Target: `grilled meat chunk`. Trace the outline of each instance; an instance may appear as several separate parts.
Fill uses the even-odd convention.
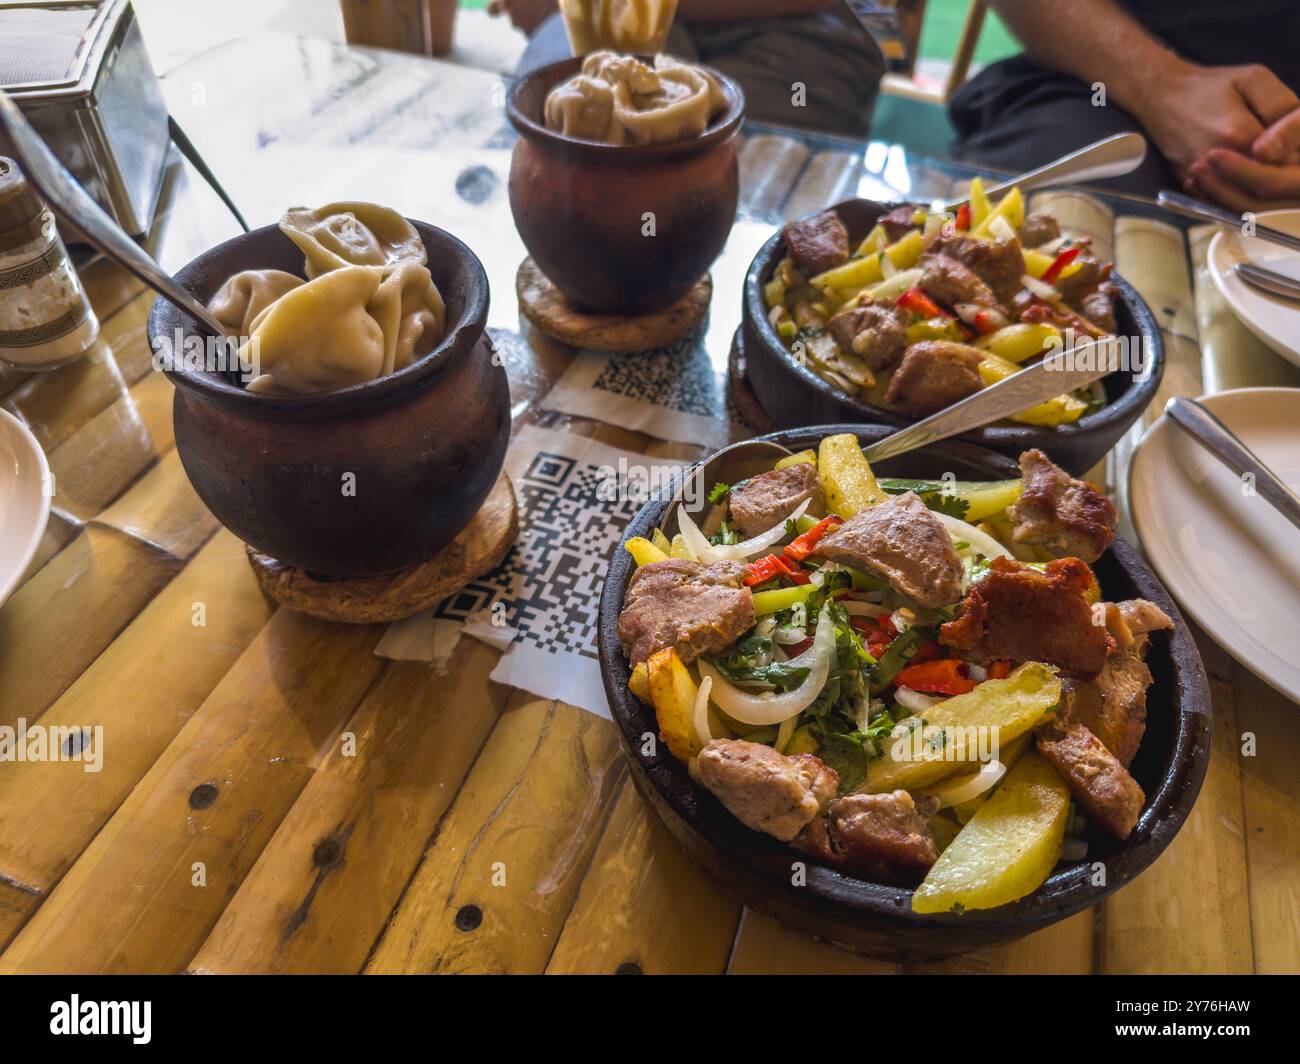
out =
[[[1131,648],[1139,655],[1145,654],[1148,641],[1147,636],[1151,631],[1170,630],[1174,627],[1173,621],[1159,606],[1144,599],[1134,599],[1108,605],[1107,624],[1121,649]],[[1112,606],[1115,613],[1109,612]]]
[[[728,496],[730,519],[746,537],[756,535],[771,528],[789,516],[804,500],[811,499],[814,508],[821,509],[822,491],[816,468],[810,463],[799,463],[758,475],[732,488]]]
[[[1095,579],[1086,564],[1076,557],[1050,561],[1042,572],[1005,558],[993,559],[985,576],[970,587],[956,618],[940,627],[940,643],[958,650],[964,659],[983,665],[1001,659],[1050,663],[1085,680],[1100,674],[1117,642],[1104,625],[1094,623],[1090,596],[1096,589]]]
[[[899,239],[912,229],[917,227],[914,218],[919,206],[915,204],[905,204],[891,210],[879,218],[879,223],[885,230],[888,239],[891,243]]]
[[[845,352],[851,352],[860,357],[871,371],[878,372],[894,365],[902,355],[907,343],[906,316],[894,303],[887,301],[862,300],[848,304],[829,319],[828,328],[835,340]]]
[[[1033,213],[1026,216],[1019,230],[1019,238],[1023,247],[1034,248],[1058,239],[1061,234],[1058,223],[1052,216],[1041,213]]]
[[[1012,535],[1016,542],[1042,547],[1057,557],[1076,556],[1090,563],[1095,562],[1113,541],[1118,518],[1117,510],[1109,498],[1088,482],[1071,477],[1053,463],[1041,450],[1033,449],[1021,453],[1022,493],[1020,499],[1007,510],[1015,525]]]
[[[953,257],[975,273],[991,290],[999,305],[1008,306],[1023,287],[1021,281],[1027,270],[1019,240],[1014,239],[993,241],[978,240],[964,235],[941,236],[930,245],[929,254]]]
[[[617,635],[627,656],[633,664],[647,660],[656,651],[673,646],[685,663],[705,653],[723,650],[756,623],[752,594],[742,583],[748,567],[739,561],[721,561],[709,565],[685,559],[668,559],[643,566],[634,572],[617,625]]]
[[[1107,333],[1113,333],[1116,328],[1114,312],[1115,286],[1108,280],[1114,265],[1109,263],[1103,264],[1093,256],[1077,258],[1080,267],[1068,276],[1058,279],[1055,284],[1065,303]]]
[[[908,347],[899,366],[891,378],[885,396],[885,404],[900,413],[917,418],[925,417],[979,391],[982,386],[982,379],[978,370],[982,355],[978,350],[963,344],[939,340],[926,340],[915,343]]]
[[[1145,730],[1146,708],[1146,691],[1152,678],[1146,664],[1132,652],[1120,651],[1110,655],[1098,676],[1090,682],[1068,677],[1063,681],[1061,698],[1056,718],[1064,723],[1085,725],[1125,768],[1133,761]]]
[[[807,275],[815,275],[846,262],[849,255],[849,243],[848,232],[836,213],[832,210],[827,210],[815,216],[789,223],[784,227],[783,238],[790,255],[798,269]]]
[[[1118,645],[1096,678],[1088,681],[1068,677],[1063,681],[1061,699],[1056,718],[1064,723],[1084,724],[1126,768],[1131,764],[1145,731],[1146,693],[1153,677],[1142,659],[1148,644],[1147,632],[1172,628],[1172,622],[1158,606],[1144,599],[1105,604],[1106,627]]]
[[[830,802],[824,815],[810,822],[793,841],[794,846],[821,862],[870,880],[906,886],[918,884],[938,858],[938,849],[929,824],[939,801],[932,797],[916,802],[906,790],[876,794],[853,794]]]
[[[955,258],[948,255],[927,252],[921,259],[919,264],[924,270],[919,285],[931,298],[949,308],[965,303],[996,309],[1004,312],[992,290],[976,273]]]
[[[1127,839],[1135,826],[1145,799],[1143,791],[1125,767],[1085,725],[1052,720],[1036,729],[1038,751],[1057,769],[1086,813],[1119,839]]]
[[[816,552],[825,558],[880,575],[898,592],[923,606],[936,607],[953,603],[960,597],[962,565],[945,527],[914,492],[908,492],[862,510],[820,540]]]
[[[770,747],[742,740],[716,739],[709,743],[691,765],[692,777],[715,796],[736,818],[749,827],[788,842],[816,817],[822,806],[835,795],[839,782],[837,773],[812,755],[785,756]]]

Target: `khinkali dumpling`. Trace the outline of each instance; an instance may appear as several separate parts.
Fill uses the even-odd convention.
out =
[[[229,335],[246,336],[250,334],[253,321],[269,306],[287,292],[303,284],[302,279],[284,271],[269,269],[243,271],[232,276],[225,282],[208,304],[208,309]]]
[[[240,348],[240,359],[260,373],[248,386],[250,391],[264,394],[309,393],[329,391],[375,379],[383,372],[386,348],[385,331],[367,308],[383,280],[381,269],[359,266],[333,270],[286,293],[258,317],[248,338]]]
[[[385,354],[383,375],[408,366],[417,358],[429,353],[443,337],[445,325],[445,306],[426,266],[407,263],[390,272],[380,285],[369,307],[370,313],[380,324],[385,336]]]
[[[240,359],[258,374],[247,388],[257,394],[280,395],[325,392],[376,379],[410,365],[415,359],[429,353],[442,339],[445,329],[445,304],[426,267],[408,262],[389,271],[373,266],[347,266],[324,274],[285,293],[252,321],[249,338],[240,349]]]
[[[423,242],[414,227],[394,209],[366,202],[337,202],[316,209],[290,208],[279,222],[281,230],[304,252],[306,277],[314,278],[329,271],[352,265],[359,265],[391,268],[402,263],[426,264],[427,257]]]

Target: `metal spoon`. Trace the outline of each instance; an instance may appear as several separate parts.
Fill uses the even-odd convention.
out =
[[[1147,149],[1145,138],[1139,133],[1122,133],[1100,140],[1023,174],[1004,180],[985,189],[990,198],[1017,185],[1024,192],[1046,187],[1081,183],[1126,175],[1137,169],[1143,162]],[[960,197],[937,205],[938,212],[950,211],[969,201],[967,197]]]
[[[869,461],[883,460],[949,437],[990,424],[1057,396],[1087,385],[1121,368],[1114,342],[1087,339],[1066,350],[1045,356],[1040,362],[935,413],[865,448],[864,453]]]
[[[167,273],[112,220],[56,158],[7,94],[0,90],[0,126],[8,135],[14,147],[16,157],[27,178],[56,214],[74,226],[104,253],[148,286],[189,313],[213,336],[223,336],[223,329],[202,304]]]

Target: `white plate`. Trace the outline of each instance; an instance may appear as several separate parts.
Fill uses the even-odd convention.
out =
[[[51,496],[49,468],[40,444],[21,421],[0,408],[0,605],[4,602],[23,576],[40,542],[48,520]]]
[[[1179,603],[1232,656],[1291,699],[1300,702],[1300,532],[1261,496],[1244,494],[1242,479],[1162,415],[1143,437],[1130,466],[1129,505],[1142,546],[1150,562]],[[1201,401],[1233,431],[1291,488],[1300,491],[1300,389],[1246,388],[1204,397]]]
[[[1228,305],[1245,326],[1262,341],[1294,364],[1300,365],[1300,303],[1267,293],[1240,280],[1232,270],[1238,262],[1249,261],[1300,280],[1300,252],[1261,240],[1220,229],[1211,242],[1207,255],[1207,262],[1212,279]],[[1289,209],[1262,213],[1256,216],[1258,222],[1300,237],[1300,210]]]

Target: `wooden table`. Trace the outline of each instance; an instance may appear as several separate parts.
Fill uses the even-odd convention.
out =
[[[34,972],[890,972],[897,966],[844,954],[741,907],[689,864],[649,815],[629,783],[611,724],[587,712],[490,682],[497,651],[463,638],[445,676],[373,655],[378,629],[323,624],[267,605],[234,537],[219,527],[190,489],[173,447],[170,382],[152,370],[143,328],[153,297],[111,264],[95,258],[81,271],[105,328],[94,357],[54,374],[0,382],[3,403],[38,435],[58,479],[54,516],[27,580],[0,612],[0,724],[103,725],[103,770],[87,774],[79,763],[0,763],[0,970]],[[454,230],[484,258],[494,290],[491,325],[519,331],[511,279],[522,254],[503,187],[512,139],[502,117],[502,86],[487,73],[281,36],[230,45],[178,67],[164,82],[170,103],[254,225],[273,221],[286,205],[364,196]],[[1156,866],[1099,907],[1024,940],[926,969],[965,972],[1300,971],[1300,821],[1296,776],[1300,723],[1295,707],[1202,639],[1215,697],[1215,752],[1195,813]],[[1068,221],[1092,227],[1163,319],[1171,351],[1165,391],[1192,393],[1251,382],[1297,382],[1292,370],[1253,342],[1222,307],[1203,273],[1205,235],[1148,220],[1140,209],[1063,193],[1052,204]],[[706,343],[720,368],[739,313],[738,279],[755,246],[778,222],[853,193],[928,197],[948,191],[959,171],[892,149],[754,130],[744,146],[742,222],[714,273],[718,294]],[[509,365],[516,424],[538,422],[655,455],[692,458],[698,450],[537,408],[573,353],[529,335]],[[237,230],[212,193],[177,169],[150,243],[172,269]],[[1127,444],[1096,475],[1121,484]],[[1239,757],[1245,732],[1257,736],[1256,756]]]

